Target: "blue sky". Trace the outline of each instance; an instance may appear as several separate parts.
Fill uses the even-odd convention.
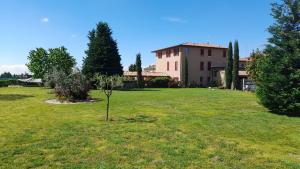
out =
[[[18,72],[23,71],[27,62],[27,56],[29,51],[37,47],[50,48],[58,47],[62,45],[67,47],[72,56],[76,58],[78,66],[80,67],[87,48],[87,37],[88,31],[94,28],[97,22],[102,21],[108,22],[113,31],[113,37],[117,40],[123,66],[127,69],[128,65],[134,62],[136,53],[140,52],[142,56],[143,67],[155,63],[155,56],[150,52],[155,49],[185,42],[207,42],[227,46],[229,41],[239,40],[240,50],[240,55],[243,57],[248,56],[253,49],[259,48],[263,48],[267,41],[269,35],[266,29],[274,21],[270,15],[271,12],[270,5],[275,0],[253,0],[249,1],[233,0],[189,0],[185,1],[181,0],[85,0],[18,0],[0,0],[0,72],[6,70]]]

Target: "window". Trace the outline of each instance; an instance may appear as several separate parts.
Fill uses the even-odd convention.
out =
[[[211,82],[211,78],[209,77],[207,77],[207,83],[210,83]]]
[[[208,56],[212,56],[212,50],[210,48],[208,51]]]
[[[216,70],[214,71],[213,72],[213,76],[216,77],[217,77],[218,71]]]
[[[178,68],[177,65],[178,67],[178,62],[176,60],[175,63],[175,71],[179,70],[178,69]]]
[[[204,69],[204,62],[200,62],[200,71],[203,71]]]
[[[200,84],[204,83],[203,82],[203,78],[204,77],[200,76]]]
[[[225,58],[227,54],[226,50],[223,50],[223,57]]]
[[[169,71],[169,62],[167,62],[167,71]]]
[[[169,48],[166,52],[166,57],[170,57],[171,53],[171,50]]]
[[[174,51],[174,56],[178,56],[179,54],[179,48],[175,48]]]
[[[207,70],[210,71],[211,69],[211,62],[209,61],[207,66]]]
[[[200,49],[200,56],[204,56],[204,49]]]
[[[160,51],[161,52],[156,52],[156,56],[159,58],[162,58],[162,52]]]

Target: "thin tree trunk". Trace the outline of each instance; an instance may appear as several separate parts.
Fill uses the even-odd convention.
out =
[[[107,103],[106,116],[106,121],[108,121],[109,115],[109,96],[107,96]]]

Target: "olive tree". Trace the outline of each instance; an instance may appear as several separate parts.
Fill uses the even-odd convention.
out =
[[[95,77],[96,84],[97,88],[103,91],[106,96],[107,100],[106,111],[106,116],[105,121],[108,121],[109,117],[110,97],[112,95],[113,91],[114,88],[119,87],[122,85],[123,79],[121,76],[116,75],[112,76],[104,75],[97,74]]]

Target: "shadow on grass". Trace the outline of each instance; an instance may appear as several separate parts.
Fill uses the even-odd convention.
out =
[[[285,113],[281,113],[269,111],[269,113],[275,114],[281,116],[295,117],[298,118],[296,117],[300,118],[300,112],[299,114],[300,110],[299,109],[299,112],[295,112]]]
[[[158,120],[157,119],[156,117],[153,117],[145,115],[138,115],[134,117],[124,118],[128,123],[141,122],[152,123]]]
[[[117,89],[115,90],[124,91],[161,91],[159,89],[151,88],[144,88],[142,89],[136,88],[132,89]]]
[[[16,94],[0,94],[0,101],[13,101],[27,98],[32,97],[33,97],[32,95],[28,95]]]

